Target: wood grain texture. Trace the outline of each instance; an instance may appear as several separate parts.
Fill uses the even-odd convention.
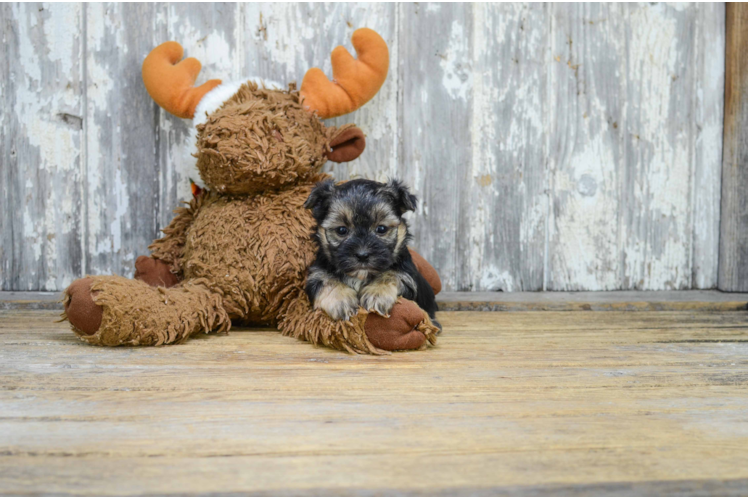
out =
[[[669,289],[691,288],[691,265],[692,237],[690,209],[692,194],[694,103],[695,66],[693,62],[696,9],[681,9],[677,6],[657,4],[625,6],[625,39],[627,43],[624,62],[629,68],[620,101],[625,107],[621,112],[616,136],[624,148],[624,167],[621,180],[621,213],[620,226],[623,250],[619,288],[651,289],[654,282]]]
[[[690,131],[696,135],[693,144],[693,176],[692,187],[693,199],[691,209],[693,240],[691,262],[691,288],[714,288],[718,281],[720,226],[720,197],[722,170],[722,137],[724,117],[724,101],[725,65],[725,5],[721,3],[699,4],[694,22],[695,38],[693,59],[695,67],[694,87],[693,91],[695,125]]]
[[[446,290],[666,290],[713,287],[717,284],[720,199],[729,206],[741,182],[728,183],[720,195],[725,28],[723,4],[636,4],[626,5],[566,4],[205,4],[156,5],[5,5],[0,9],[6,52],[0,56],[0,89],[3,142],[0,278],[4,290],[59,290],[84,272],[132,275],[133,262],[169,221],[180,199],[189,198],[189,182],[176,171],[189,151],[188,124],[159,110],[142,87],[139,69],[146,52],[164,40],[175,39],[204,64],[198,83],[214,77],[230,80],[258,76],[283,83],[300,82],[307,69],[318,66],[331,76],[329,53],[337,44],[351,49],[350,34],[361,25],[376,29],[390,45],[390,75],[380,93],[362,109],[329,124],[357,123],[367,134],[367,151],[352,163],[325,166],[337,179],[403,177],[420,197],[422,206],[411,218],[417,248],[438,268]],[[731,214],[724,222],[721,275],[733,282],[742,266],[731,262],[743,246],[728,243],[740,217]]]
[[[717,211],[715,193],[719,185],[716,168],[719,148],[720,86],[721,9],[707,6],[685,8],[663,4],[597,5],[555,5],[552,85],[560,89],[552,111],[551,152],[550,156],[553,199],[550,237],[548,290],[623,289],[677,289],[714,287],[716,280]],[[701,50],[706,54],[717,52],[714,62],[698,58]]]
[[[416,248],[439,271],[443,286],[447,289],[462,290],[466,288],[469,261],[467,249],[472,242],[461,237],[462,224],[469,218],[471,188],[475,185],[470,176],[472,157],[471,118],[473,91],[473,10],[473,4],[420,4],[400,4],[399,50],[399,75],[403,104],[399,116],[401,148],[398,176],[420,194],[420,201],[412,225]],[[436,148],[435,138],[442,143]]]
[[[439,313],[445,330],[435,348],[378,358],[350,355],[310,346],[267,330],[237,329],[227,336],[203,336],[170,348],[97,349],[77,341],[64,325],[51,323],[52,312],[0,311],[0,494],[154,495],[173,494],[440,494],[614,491],[622,494],[671,491],[745,494],[748,483],[748,400],[747,313],[651,312]]]
[[[623,209],[619,201],[620,176],[626,171],[618,123],[625,100],[620,89],[625,67],[623,6],[619,4],[569,4],[552,6],[552,28],[550,78],[549,86],[554,89],[549,118],[549,177],[552,205],[549,216],[546,288],[552,290],[580,290],[596,287],[602,289],[620,289],[621,270],[620,255],[622,248],[618,221]]]
[[[0,178],[2,197],[0,201],[0,281],[3,290],[53,290],[61,288],[83,272],[81,202],[85,189],[81,184],[84,100],[82,96],[83,73],[81,28],[83,24],[82,7],[78,4],[7,4],[0,5],[0,24],[3,46],[0,56],[0,143]]]
[[[86,144],[86,274],[118,274],[130,277],[134,274],[134,262],[145,250],[159,230],[159,173],[157,108],[143,86],[139,69],[144,58],[167,32],[157,26],[160,7],[154,4],[97,3],[86,5],[86,98],[87,106],[85,122]]]
[[[726,35],[724,141],[722,172],[721,208],[722,212],[720,235],[719,270],[719,289],[729,291],[737,291],[748,290],[748,196],[745,189],[748,183],[748,6],[738,3],[729,3],[727,7],[726,24]]]
[[[549,40],[548,31],[550,6],[545,4],[507,4],[474,4],[473,9],[473,38],[476,49],[474,56],[470,171],[466,179],[467,191],[459,218],[458,241],[463,242],[458,251],[467,267],[458,289],[515,291],[520,290],[542,290],[544,286],[545,264],[545,245],[548,205],[546,130],[548,126],[548,92],[546,76]]]

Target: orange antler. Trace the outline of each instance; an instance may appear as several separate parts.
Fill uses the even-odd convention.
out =
[[[211,80],[198,87],[194,87],[195,81],[201,69],[201,64],[196,58],[189,58],[182,60],[183,48],[179,43],[171,41],[164,43],[153,49],[143,62],[142,75],[146,89],[155,102],[165,110],[174,115],[183,118],[193,118],[196,108],[203,96],[222,82],[217,79]]]
[[[319,68],[311,68],[303,78],[300,92],[304,100],[304,106],[311,111],[316,111],[321,118],[331,118],[349,113],[357,109],[374,97],[385,81],[389,65],[389,55],[386,43],[379,34],[367,27],[354,31],[351,40],[359,59],[354,59],[344,47],[339,46],[334,49],[331,55],[333,71],[333,82],[331,82]]]

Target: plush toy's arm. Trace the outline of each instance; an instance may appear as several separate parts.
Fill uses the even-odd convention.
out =
[[[161,231],[166,235],[155,241],[148,247],[153,258],[158,259],[168,264],[171,272],[176,275],[180,275],[182,271],[182,260],[184,256],[184,249],[186,241],[186,234],[189,227],[192,223],[204,201],[207,196],[207,192],[203,192],[189,202],[188,206],[177,208],[174,212],[176,215],[168,226]]]
[[[422,275],[431,286],[434,292],[436,296],[441,290],[442,285],[441,284],[440,278],[436,270],[419,254],[411,248],[408,248],[413,261],[421,275]]]
[[[144,282],[151,286],[170,288],[179,284],[181,280],[180,276],[171,272],[171,268],[169,264],[157,258],[145,256],[139,256],[135,262],[135,269],[134,278]]]

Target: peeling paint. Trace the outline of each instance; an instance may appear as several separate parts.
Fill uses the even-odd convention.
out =
[[[76,246],[80,226],[75,205],[67,202],[66,197],[77,197],[80,160],[80,128],[71,127],[59,118],[60,114],[80,115],[80,107],[77,52],[80,40],[68,27],[80,25],[80,6],[76,4],[52,4],[41,10],[33,4],[13,4],[8,6],[14,22],[14,42],[4,48],[11,71],[0,78],[8,78],[7,87],[16,89],[9,101],[13,105],[0,114],[6,127],[9,120],[17,127],[4,137],[13,144],[8,160],[11,166],[17,162],[16,185],[7,187],[13,208],[4,212],[2,217],[15,220],[15,235],[1,234],[2,259],[13,259],[8,263],[3,262],[1,269],[14,269],[10,275],[3,272],[0,277],[4,289],[33,290],[56,290],[68,283],[79,270]]]
[[[131,274],[133,262],[171,216],[179,198],[190,198],[189,183],[175,169],[190,149],[189,124],[157,110],[145,94],[136,69],[152,45],[174,38],[204,65],[197,84],[211,78],[234,80],[252,75],[282,82],[300,81],[307,69],[317,66],[331,76],[330,51],[339,44],[351,49],[350,34],[361,25],[376,29],[390,44],[390,75],[377,96],[362,109],[328,124],[357,123],[367,134],[367,151],[349,164],[327,164],[326,169],[339,179],[401,177],[420,196],[420,207],[409,218],[418,238],[414,244],[440,268],[445,289],[564,290],[707,288],[716,284],[718,246],[724,51],[724,6],[695,4],[617,5],[567,4],[266,4],[204,5],[45,4],[44,10],[16,3],[1,7],[14,21],[11,36],[4,35],[11,73],[0,77],[0,94],[12,89],[11,107],[0,113],[4,135],[14,138],[14,146],[0,150],[18,177],[12,196],[20,208],[4,228],[0,278],[4,288],[58,290],[84,272]]]
[[[460,22],[456,20],[452,22],[449,39],[449,43],[444,54],[436,54],[441,59],[440,64],[443,71],[442,84],[452,98],[465,100],[469,99],[472,86],[473,78],[471,63],[472,61],[468,43],[469,38],[465,35],[464,28]]]

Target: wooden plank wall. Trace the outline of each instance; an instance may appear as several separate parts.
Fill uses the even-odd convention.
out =
[[[347,44],[354,28],[368,25],[383,35],[391,49],[390,76],[378,96],[363,109],[333,122],[355,122],[368,133],[366,154],[352,163],[326,167],[339,178],[400,176],[412,186],[423,202],[411,219],[418,249],[440,270],[446,290],[579,290],[712,288],[717,284],[722,148],[725,23],[725,4],[333,4],[0,4],[3,50],[0,54],[1,149],[0,280],[3,290],[59,290],[84,273],[133,273],[133,261],[166,224],[187,186],[174,170],[187,150],[187,124],[157,109],[144,90],[138,68],[150,49],[164,40],[175,39],[204,64],[201,79],[217,77],[229,80],[255,75],[282,82],[298,81],[315,64],[330,73],[329,51],[338,44]]]
[[[719,280],[719,288],[726,291],[739,291],[748,290],[748,189],[748,108],[748,5],[737,3],[731,3],[727,5],[726,20],[726,61],[724,138],[722,199]]]

